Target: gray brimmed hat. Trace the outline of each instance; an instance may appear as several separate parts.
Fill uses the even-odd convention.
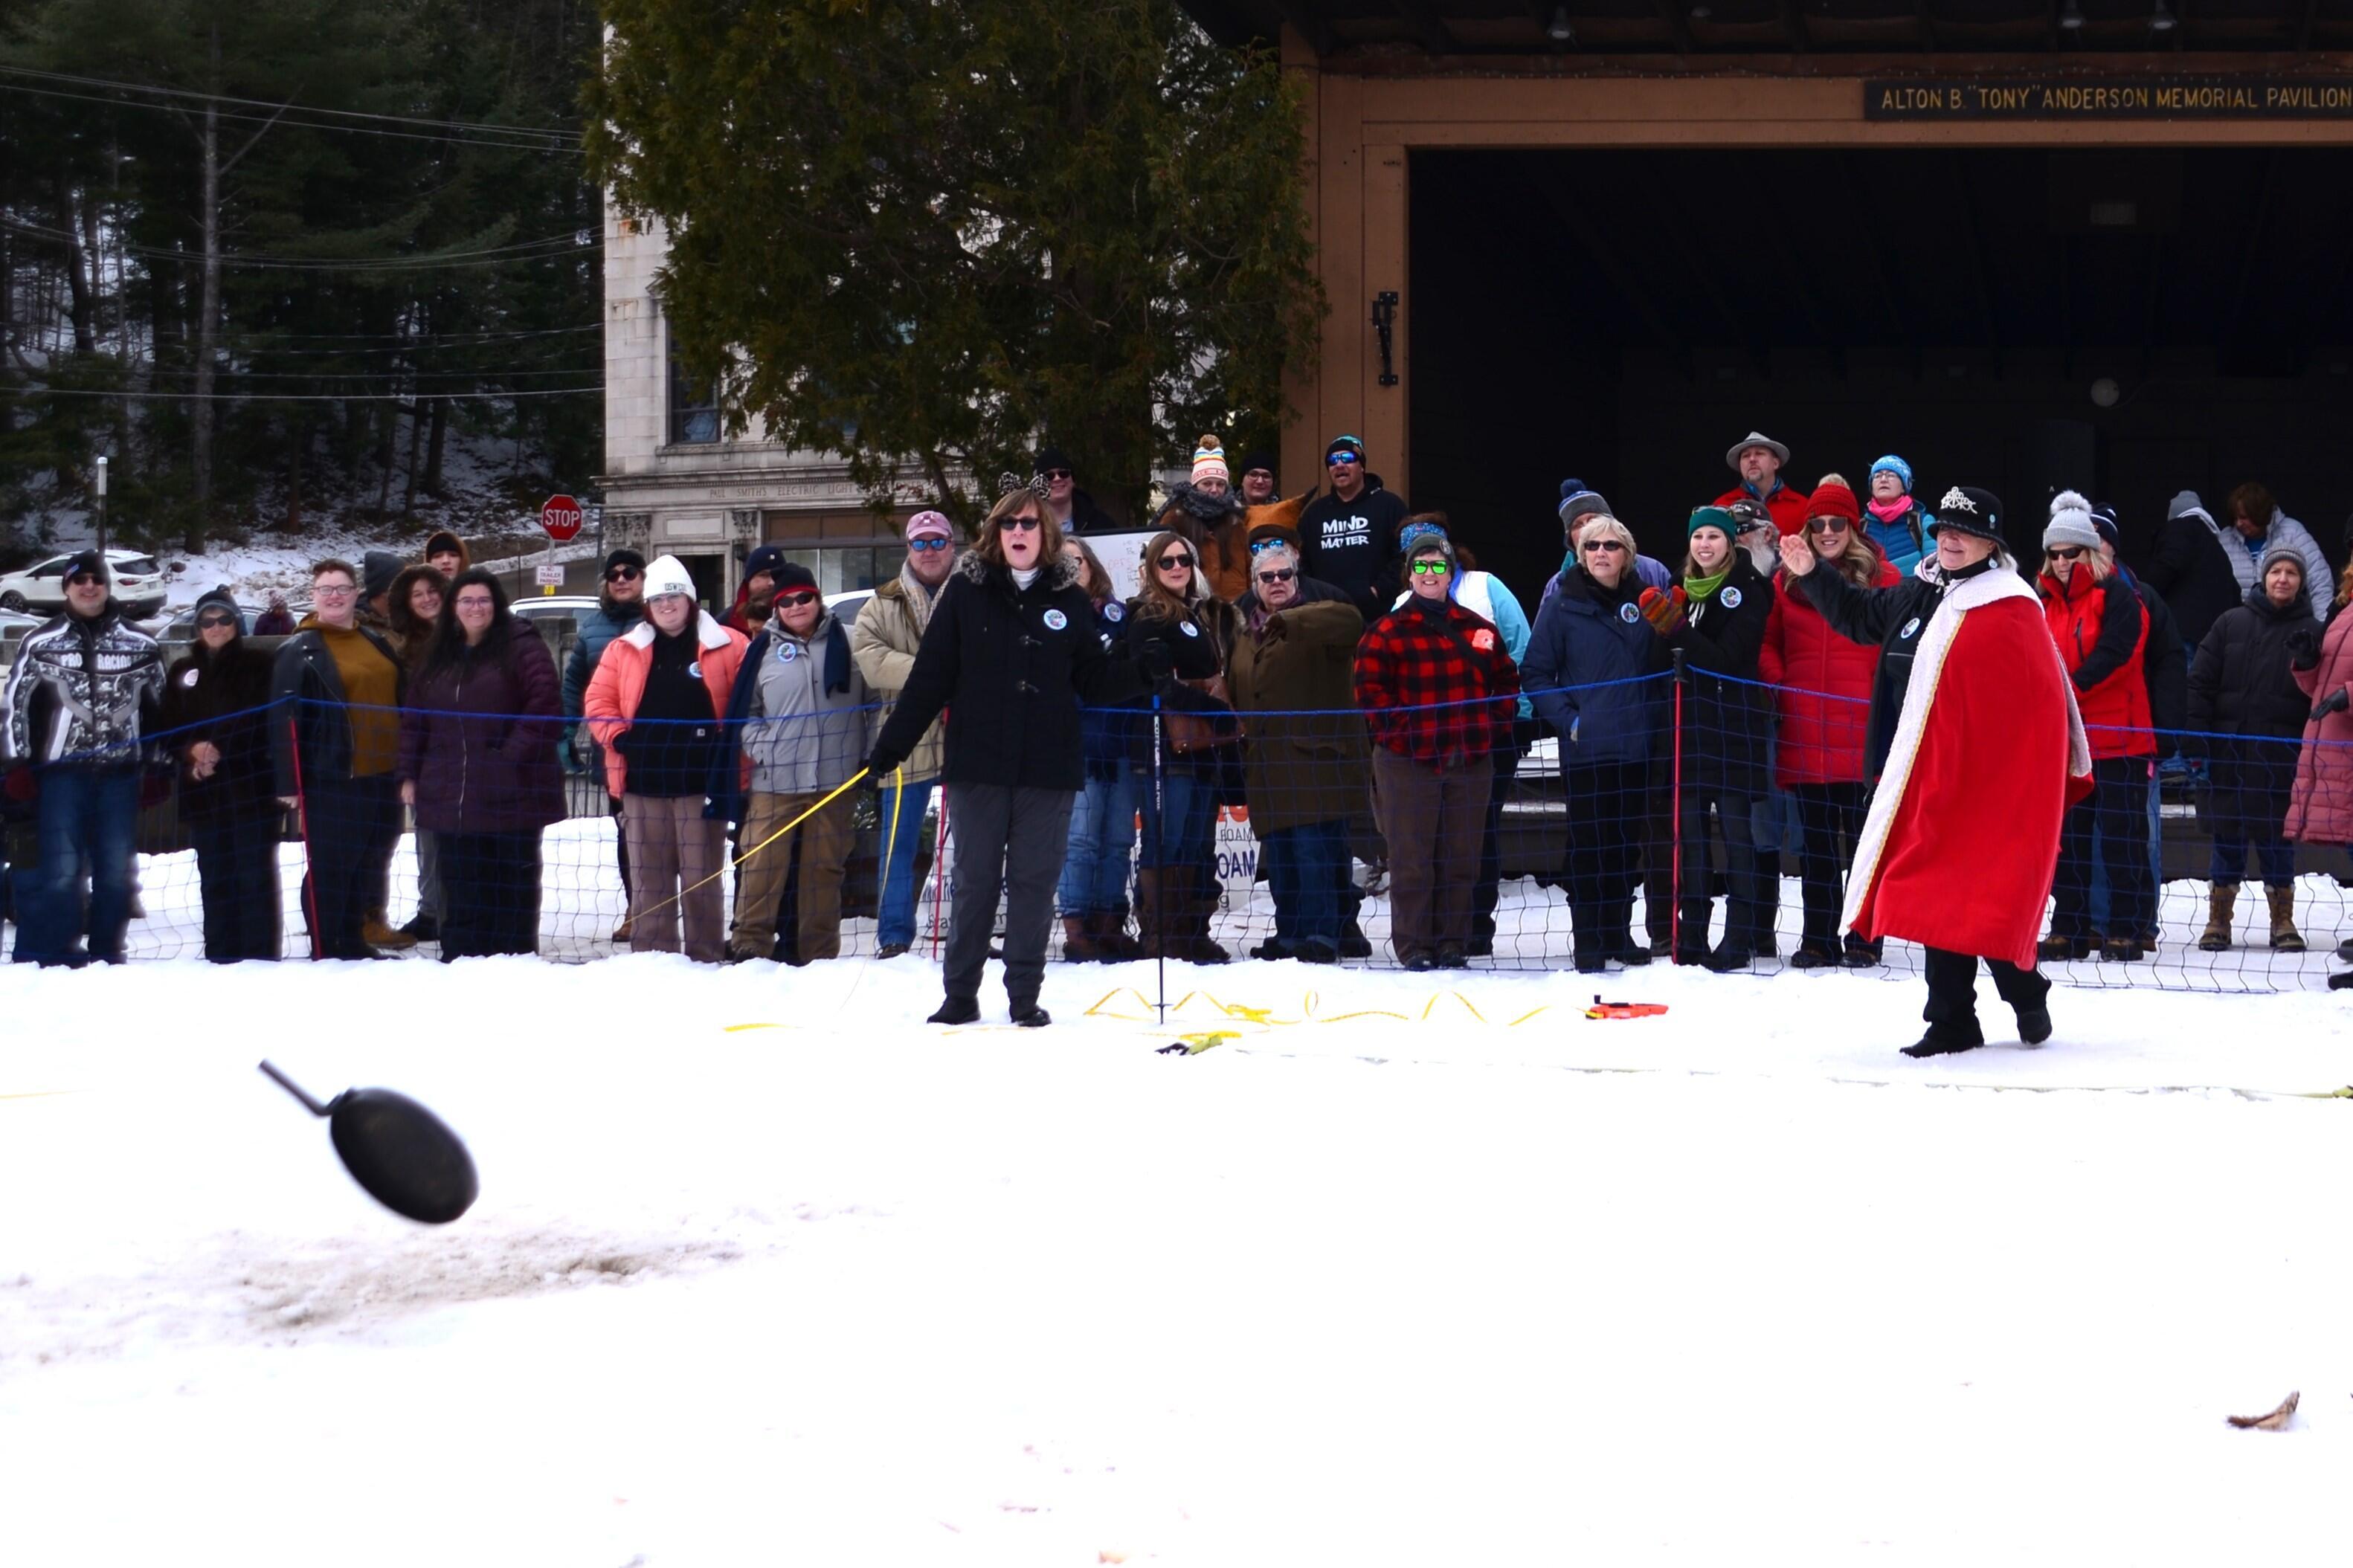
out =
[[[1762,447],[1774,453],[1779,462],[1786,466],[1791,454],[1786,445],[1771,438],[1757,431],[1752,430],[1746,437],[1728,448],[1725,455],[1727,466],[1736,471],[1739,466],[1739,457],[1745,450],[1754,447]]]

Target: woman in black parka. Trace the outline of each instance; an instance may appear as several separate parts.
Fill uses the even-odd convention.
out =
[[[942,1005],[930,1022],[958,1025],[978,1019],[977,995],[1000,891],[1006,900],[1005,983],[1013,1023],[1039,1027],[1051,1020],[1037,1002],[1073,800],[1085,784],[1081,707],[1115,703],[1147,689],[1134,663],[1105,650],[1077,565],[1060,553],[1061,531],[1035,490],[1017,488],[1000,498],[940,594],[905,685],[865,764],[877,784],[885,783],[944,708],[943,783],[955,848]]]
[[[1674,962],[1703,963],[1717,973],[1746,969],[1759,952],[1773,948],[1772,917],[1778,899],[1765,896],[1752,825],[1752,806],[1766,791],[1773,709],[1771,691],[1760,684],[1758,663],[1775,592],[1770,582],[1733,542],[1734,521],[1726,510],[1710,505],[1694,510],[1688,522],[1689,549],[1681,582],[1671,595],[1646,589],[1641,607],[1655,630],[1684,656],[1685,678],[1680,733],[1682,795],[1679,804],[1682,870]],[[1723,940],[1710,952],[1711,810],[1725,850],[1726,910]]]
[[[2311,702],[2290,673],[2295,655],[2317,649],[2320,629],[2305,590],[2303,557],[2293,547],[2281,546],[2266,551],[2255,585],[2242,604],[2218,616],[2197,650],[2189,676],[2190,742],[2208,755],[2210,785],[2200,805],[2211,838],[2210,919],[2198,945],[2209,952],[2230,948],[2236,899],[2248,866],[2250,845],[2260,855],[2269,907],[2271,947],[2298,952],[2306,946],[2294,923],[2295,846],[2284,837],[2284,826]]]
[[[215,963],[280,959],[281,949],[281,901],[277,853],[284,812],[276,797],[269,730],[273,655],[248,646],[239,631],[241,613],[226,589],[216,589],[197,601],[194,646],[167,672],[161,723],[177,766],[180,817],[190,832],[198,861],[206,958]]]

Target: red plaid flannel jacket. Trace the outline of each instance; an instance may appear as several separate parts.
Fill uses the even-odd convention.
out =
[[[1510,743],[1520,675],[1493,624],[1449,599],[1441,616],[1424,616],[1410,600],[1375,621],[1358,644],[1353,671],[1354,692],[1376,743],[1397,754],[1437,766],[1458,765]]]

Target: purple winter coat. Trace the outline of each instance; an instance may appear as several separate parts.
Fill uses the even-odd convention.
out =
[[[411,684],[402,719],[397,778],[416,784],[417,826],[432,832],[476,834],[533,831],[565,816],[562,777],[554,749],[562,729],[559,680],[551,657],[537,633],[517,621],[503,661],[465,660]]]

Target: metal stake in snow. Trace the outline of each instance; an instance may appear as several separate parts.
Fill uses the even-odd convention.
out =
[[[385,1089],[351,1089],[322,1104],[267,1059],[259,1068],[316,1116],[328,1119],[332,1144],[352,1175],[369,1194],[396,1213],[425,1224],[448,1224],[463,1215],[480,1194],[476,1171],[465,1144],[433,1112],[409,1098]]]

